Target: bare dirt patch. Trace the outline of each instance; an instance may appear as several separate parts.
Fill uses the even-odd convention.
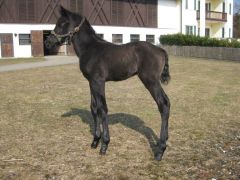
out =
[[[111,82],[107,84],[106,91],[109,110],[109,114],[111,142],[106,156],[99,156],[99,149],[95,150],[90,149],[92,125],[92,120],[89,108],[90,99],[88,83],[79,72],[78,65],[69,65],[43,68],[0,74],[0,179],[212,179],[239,179],[240,165],[240,74],[240,63],[170,57],[170,70],[172,79],[169,85],[164,87],[171,100],[171,111],[168,147],[162,161],[157,163],[153,157],[154,146],[160,129],[160,117],[155,104],[147,91],[136,77],[117,83]]]

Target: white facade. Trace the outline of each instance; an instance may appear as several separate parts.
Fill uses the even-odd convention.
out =
[[[32,56],[31,49],[31,45],[20,45],[19,40],[19,34],[31,34],[31,31],[34,30],[51,30],[53,29],[55,25],[32,25],[14,24],[0,24],[0,33],[12,33],[13,35],[13,41],[14,49],[13,47],[14,53],[14,57],[30,57]]]
[[[182,20],[182,29],[181,33],[185,34],[188,32],[187,27],[192,27],[194,35],[207,36],[214,38],[232,38],[233,26],[233,0],[182,0],[181,3],[182,14],[181,12]],[[199,19],[197,18],[197,14],[198,10],[200,12]],[[226,14],[226,18],[225,20],[225,16]],[[208,33],[210,34],[205,34]]]
[[[233,0],[166,0],[158,0],[158,28],[144,28],[108,26],[93,26],[95,30],[98,34],[102,34],[105,40],[112,42],[112,34],[122,34],[122,42],[126,43],[130,42],[130,34],[138,34],[141,41],[146,41],[146,35],[154,35],[155,44],[159,44],[159,37],[164,34],[171,34],[178,33],[189,34],[205,36],[207,31],[210,37],[219,38],[231,38],[233,29]],[[0,33],[13,33],[14,57],[32,57],[31,49],[31,45],[19,45],[19,34],[30,34],[32,30],[52,30],[54,27],[54,25],[40,25],[4,24],[0,24]],[[219,20],[211,20],[207,19],[206,14],[207,14],[206,10],[207,6],[210,6],[209,12],[219,12],[217,18],[220,18]],[[227,14],[227,21],[222,21],[221,16],[224,7]],[[197,18],[197,13],[199,9],[200,15],[200,19]],[[1,56],[1,50],[0,52],[0,58]]]

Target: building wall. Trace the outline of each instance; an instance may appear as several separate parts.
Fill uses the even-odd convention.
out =
[[[0,41],[0,59],[2,57],[1,52],[2,48],[1,50],[1,38]]]
[[[14,57],[30,57],[32,56],[31,51],[31,45],[19,45],[19,34],[30,34],[31,32],[31,30],[52,30],[54,27],[54,25],[32,25],[14,24],[0,24],[0,33],[12,33],[13,35],[14,53]]]
[[[196,16],[196,10],[194,8],[194,0],[182,0],[181,8],[182,10],[182,31],[181,31],[184,35],[186,32],[186,26],[195,26],[197,30],[198,28],[198,23],[196,19],[197,19]],[[186,9],[186,1],[188,1],[188,6]]]
[[[169,31],[169,34],[173,32],[175,33],[180,32],[181,32],[181,3],[180,1],[172,0],[158,0],[158,28],[160,29],[164,29]]]
[[[228,32],[226,33],[226,37],[232,38],[233,36],[233,3],[234,5],[233,0],[227,0],[227,4],[226,2],[227,6],[226,11],[228,13],[228,17],[227,26],[226,28]],[[230,37],[229,34],[229,28],[231,32],[230,33]],[[231,8],[230,6],[229,4],[231,4]],[[229,9],[230,7],[231,9],[231,10]],[[231,13],[231,14],[229,13],[230,11]]]
[[[199,30],[201,31],[196,34],[200,33],[200,35],[204,35],[205,29],[205,28],[209,28],[210,30],[210,37],[217,38],[222,38],[222,30],[224,27],[224,38],[232,38],[232,34],[233,16],[233,0],[202,0],[201,2],[203,11],[200,12],[200,20],[196,20],[196,13],[198,9],[199,11],[199,4],[198,0],[196,0],[196,5],[194,0],[182,0],[182,34],[186,33],[186,26],[196,26],[197,31]],[[205,10],[205,3],[211,3],[211,11],[222,12],[223,12],[223,2],[225,2],[225,11],[227,14],[227,22],[213,20],[206,20],[204,15],[206,11]],[[188,8],[186,8],[186,2],[188,1]],[[201,27],[200,22],[203,26]]]
[[[205,27],[210,29],[210,34],[211,32],[210,36],[213,37],[221,37],[222,29],[223,23],[213,23],[215,24],[211,23],[210,24],[208,23],[205,25],[207,26]]]
[[[112,42],[112,34],[123,34],[123,43],[127,43],[130,42],[130,34],[139,34],[140,36],[140,40],[142,41],[146,41],[146,35],[154,35],[155,37],[155,43],[159,45],[159,38],[161,34],[173,33],[177,33],[175,29],[171,29],[145,28],[127,27],[111,26],[93,26],[93,27],[98,34],[102,34],[104,35],[104,39],[110,42]],[[32,56],[31,51],[31,45],[19,45],[19,34],[30,34],[32,29],[33,30],[53,30],[55,25],[20,25],[14,24],[2,25],[1,23],[0,28],[0,33],[12,33],[13,35],[14,49],[14,57],[30,57]]]
[[[155,37],[155,44],[159,44],[159,39],[160,35],[170,33],[172,34],[178,32],[174,29],[156,28],[144,28],[126,27],[107,26],[93,26],[94,30],[95,28],[96,33],[103,34],[104,34],[104,39],[110,42],[112,42],[112,34],[123,34],[123,43],[127,43],[130,42],[130,34],[139,34],[140,36],[140,41],[146,41],[146,35],[154,35]]]

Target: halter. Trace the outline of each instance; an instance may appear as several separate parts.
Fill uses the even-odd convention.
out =
[[[71,31],[66,34],[61,34],[63,35],[59,34],[55,33],[57,32],[51,31],[51,34],[55,36],[58,40],[60,43],[61,41],[61,39],[64,38],[68,38],[67,42],[69,43],[66,43],[70,45],[71,43],[71,41],[75,33],[77,33],[80,29],[80,28],[83,24],[84,23],[86,18],[84,17],[83,17],[79,25],[76,27]]]

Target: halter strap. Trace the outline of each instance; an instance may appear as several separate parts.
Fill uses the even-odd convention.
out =
[[[79,31],[81,26],[82,26],[85,21],[85,19],[87,18],[83,17],[79,25],[76,27],[71,31],[66,34],[62,34],[61,36],[61,34],[57,34],[55,31],[51,31],[51,34],[55,36],[58,40],[62,38],[69,37],[70,37],[71,40],[73,36],[73,35]]]

